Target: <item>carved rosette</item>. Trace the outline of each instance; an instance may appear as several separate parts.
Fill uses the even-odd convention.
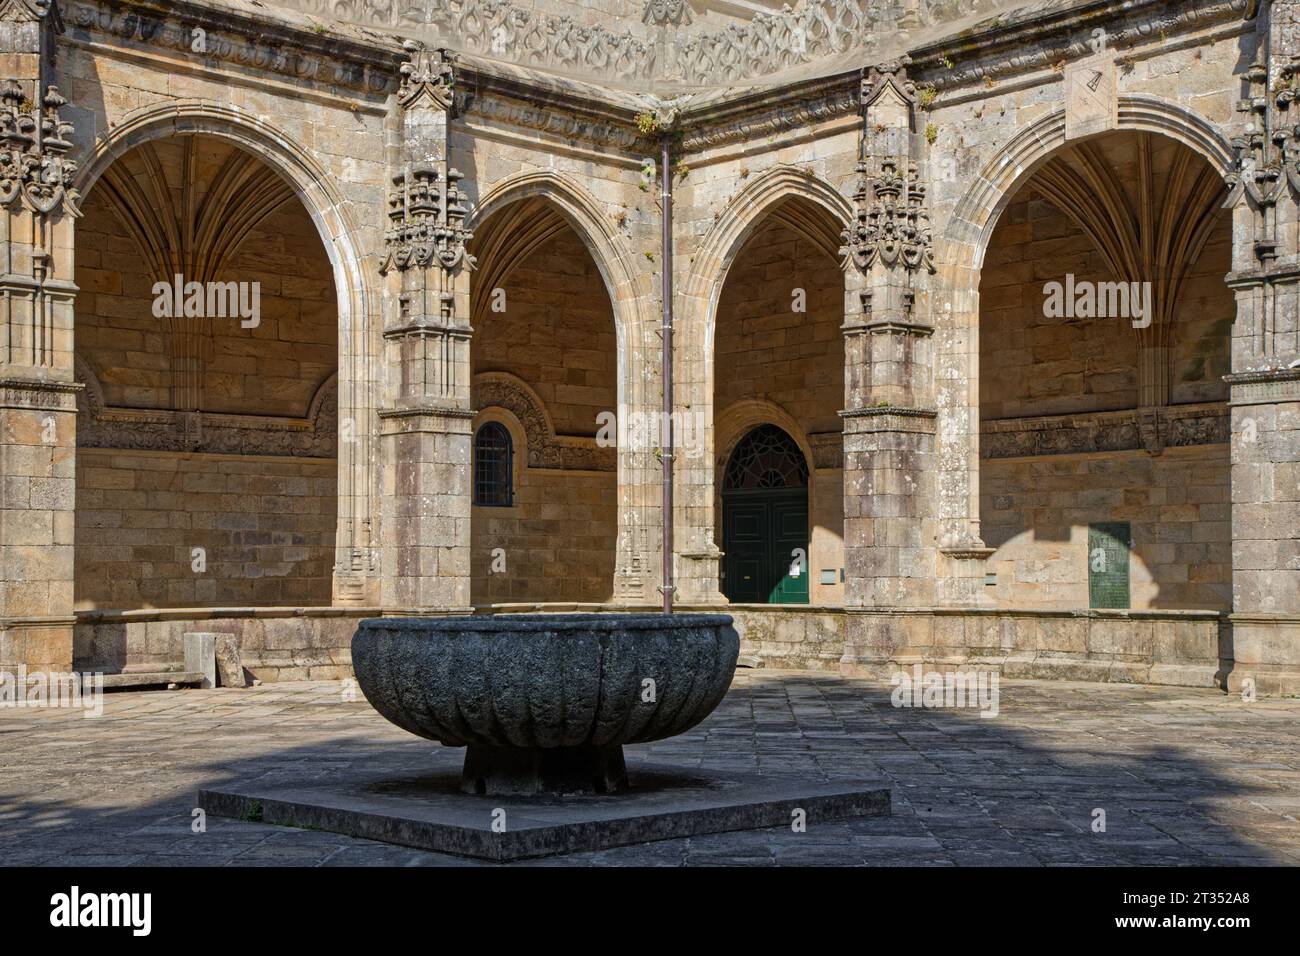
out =
[[[16,80],[8,79],[0,92],[0,205],[7,208],[19,201],[32,212],[45,215],[62,207],[75,215],[77,195],[72,186],[77,166],[65,157],[73,147],[69,139],[74,127],[60,117],[60,110],[68,102],[53,85],[47,89],[38,108]]]
[[[661,27],[690,25],[693,21],[693,15],[687,0],[646,0],[642,19],[644,24]]]

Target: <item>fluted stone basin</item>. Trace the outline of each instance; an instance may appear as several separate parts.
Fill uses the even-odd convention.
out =
[[[733,678],[740,642],[729,615],[575,614],[471,616],[440,618],[383,618],[362,620],[351,644],[355,676],[368,701],[387,719],[411,733],[467,750],[461,785],[466,792],[520,794],[620,791],[628,785],[621,745],[658,740],[680,734],[702,721],[721,701]]]

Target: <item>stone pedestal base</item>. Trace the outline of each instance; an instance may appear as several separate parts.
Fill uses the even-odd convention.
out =
[[[545,748],[529,748],[468,746],[462,773],[461,790],[466,793],[484,795],[601,794],[616,793],[627,789],[628,783],[622,747],[618,745]]]
[[[362,772],[351,771],[304,777],[300,766],[266,774],[256,780],[200,791],[197,804],[211,814],[265,823],[310,828],[445,853],[501,861],[593,850],[732,831],[791,826],[792,821],[803,818],[812,834],[823,822],[890,815],[892,792],[884,779],[818,781],[800,777],[724,773],[634,760],[629,769],[632,787],[619,795],[490,796],[462,793],[455,772],[456,750],[442,747],[431,755],[421,748],[418,757],[379,757]]]

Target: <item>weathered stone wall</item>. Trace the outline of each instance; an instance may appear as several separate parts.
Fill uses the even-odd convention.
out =
[[[996,584],[984,592],[1002,607],[1083,608],[1088,606],[1088,524],[1104,522],[1130,522],[1132,537],[1130,574],[1131,606],[1136,609],[1176,608],[1226,610],[1231,608],[1231,526],[1229,518],[1229,473],[1227,444],[1168,449],[1155,458],[1142,451],[991,460],[981,462],[981,526],[986,543],[997,551],[987,561],[987,570],[996,574]]]
[[[746,429],[773,419],[756,411],[729,420],[718,390],[721,376],[730,372],[718,349],[727,329],[721,301],[725,294],[744,300],[753,281],[770,282],[775,329],[786,328],[794,288],[812,289],[831,280],[827,265],[838,257],[840,235],[851,210],[843,196],[850,191],[856,158],[858,122],[848,115],[823,116],[802,103],[798,111],[782,114],[780,121],[800,126],[800,133],[775,136],[759,150],[740,130],[727,126],[686,133],[689,175],[674,178],[676,241],[675,377],[678,406],[702,417],[705,453],[695,458],[680,456],[676,463],[676,538],[680,555],[677,567],[679,598],[687,604],[722,600],[718,590],[721,539],[720,478],[726,455]],[[809,561],[812,569],[835,567],[843,528],[835,527],[843,512],[839,457],[837,445],[831,462],[811,462],[814,472],[810,517],[814,523],[812,549],[828,562]],[[813,392],[826,396],[815,415],[843,408],[843,343],[827,340],[823,322],[813,322],[811,313],[799,317],[797,337],[807,348],[827,348],[817,368],[824,369]],[[799,224],[800,269],[771,260],[746,283],[734,279],[750,254],[741,252],[752,237],[777,221],[787,229]],[[839,299],[826,305],[825,325],[843,323],[843,278],[835,276]],[[828,586],[823,592],[814,578],[814,603],[842,602],[844,587]],[[739,388],[731,389],[732,404],[763,401],[758,394],[742,395]],[[828,430],[840,431],[836,414]]]
[[[399,74],[400,44],[353,28],[278,22],[273,11],[68,0],[58,58],[31,59],[67,97],[83,193],[112,160],[149,138],[199,132],[227,138],[270,163],[298,195],[326,249],[338,298],[338,510],[333,600],[373,606],[383,585],[396,604],[435,608],[467,605],[472,573],[486,559],[471,531],[467,475],[473,369],[468,362],[469,275],[433,264],[412,283],[383,277],[392,177],[419,160],[462,171],[470,230],[517,202],[539,199],[557,208],[591,248],[618,333],[614,399],[642,411],[659,407],[659,250],[655,137],[636,134],[651,113],[682,124],[674,173],[678,409],[705,414],[706,455],[677,458],[676,568],[681,604],[717,603],[716,472],[723,436],[715,433],[720,295],[740,249],[774,215],[835,257],[842,229],[875,202],[856,193],[860,158],[873,179],[883,159],[904,160],[905,188],[926,187],[915,242],[934,249],[937,274],[850,268],[841,285],[850,356],[834,374],[854,428],[845,461],[814,463],[813,521],[829,523],[836,485],[846,490],[847,605],[877,605],[858,641],[845,626],[848,662],[873,640],[879,664],[899,647],[951,661],[997,643],[979,631],[987,541],[981,540],[980,381],[1000,372],[981,360],[980,267],[1001,268],[991,234],[1018,188],[1062,147],[1120,128],[1176,139],[1246,191],[1234,193],[1233,506],[1245,547],[1233,547],[1236,618],[1249,635],[1248,666],[1281,687],[1295,685],[1294,588],[1293,500],[1277,484],[1291,460],[1295,348],[1295,182],[1279,182],[1281,197],[1261,197],[1249,170],[1272,168],[1274,156],[1238,168],[1229,139],[1259,128],[1248,150],[1267,153],[1294,127],[1294,105],[1282,96],[1296,31],[1289,6],[1220,0],[1092,6],[1086,21],[1060,6],[1035,7],[974,32],[913,47],[906,70],[872,60],[809,63],[797,86],[717,91],[666,107],[646,96],[465,57],[453,65],[425,54],[420,77]],[[73,471],[71,219],[15,212],[4,251],[24,290],[40,289],[56,309],[43,362],[15,371],[3,447],[5,553],[21,558],[35,541],[48,550],[27,581],[7,581],[0,660],[29,659],[7,618],[45,599],[51,620],[27,626],[36,647],[42,628],[70,632],[70,484]],[[997,610],[1002,646],[1037,659],[1102,660],[1119,675],[1161,680],[1146,618],[1090,617],[1083,631],[1068,611]],[[659,464],[653,453],[622,448],[613,457],[617,470],[615,600],[626,604],[658,599]],[[1190,305],[1175,342],[1168,410],[1221,402],[1218,305]],[[616,476],[564,423],[593,409],[543,382],[555,432],[540,445],[564,467],[540,469],[570,489]],[[1040,399],[1075,415],[1097,397],[1131,409],[1129,373],[1118,370],[1101,393],[1084,389],[1058,341],[1043,358],[1067,364],[1047,376],[1016,380]],[[1205,680],[1211,617],[1197,617],[1183,647],[1180,611],[1159,609],[1178,625],[1170,654],[1200,661],[1186,679]],[[865,116],[858,64],[899,81]],[[1202,421],[1190,427],[1198,451],[1213,456],[1224,439]],[[1191,283],[1206,288],[1186,301],[1216,302],[1218,259]],[[35,327],[19,308],[3,315],[16,344]],[[1124,424],[1158,452],[1160,421]],[[251,386],[241,355],[225,401]],[[904,634],[897,621],[927,618],[933,633]],[[1053,237],[1066,257],[1092,257],[1063,234]],[[1003,445],[985,476],[1017,466]],[[207,50],[194,50],[193,17],[207,23]],[[434,293],[411,314],[398,293]],[[58,419],[54,444],[38,435],[49,411]],[[1157,471],[1187,452],[1168,448],[1149,466]],[[1177,535],[1193,523],[1181,510],[1167,518]],[[932,603],[960,615],[938,627]],[[47,237],[42,258],[19,235]],[[1155,476],[1148,495],[1180,486]],[[1106,25],[1104,48],[1094,49],[1096,23]],[[279,640],[317,640],[290,628]],[[414,588],[387,587],[408,574]]]
[[[361,618],[378,616],[378,608],[307,607],[252,610],[245,608],[200,608],[184,611],[82,611],[77,614],[74,661],[78,671],[154,675],[184,671],[184,635],[196,632],[230,634],[237,637],[242,665],[249,676],[261,680],[338,680],[352,676],[350,652],[351,638]]]
[[[336,371],[338,354],[337,298],[330,265],[318,234],[301,204],[284,185],[268,195],[277,210],[251,230],[210,275],[194,276],[194,265],[181,266],[185,281],[259,283],[260,313],[256,327],[244,327],[240,317],[174,318],[154,316],[154,282],[174,283],[173,275],[159,276],[119,215],[150,214],[182,223],[194,222],[179,200],[162,205],[172,194],[193,191],[200,201],[217,175],[248,155],[217,139],[175,137],[150,143],[121,158],[113,172],[138,177],[146,191],[155,177],[158,193],[144,192],[160,203],[153,209],[114,208],[107,198],[111,183],[103,182],[86,197],[79,226],[76,280],[78,285],[76,351],[97,378],[105,405],[188,411],[196,407],[208,412],[305,417],[318,390]],[[194,389],[182,387],[185,360],[202,366]],[[187,144],[196,151],[196,170],[187,169]],[[210,210],[207,226],[218,216],[230,217],[235,210]],[[196,240],[195,252],[214,254]],[[142,149],[157,166],[145,166]]]
[[[861,619],[848,627],[874,634],[872,656],[863,658],[848,646],[840,670],[845,673],[886,679],[919,663],[927,669],[995,670],[1009,677],[1222,687],[1234,664],[1232,632],[1224,615],[1211,611],[1038,610],[986,609],[888,609],[846,612],[846,617]]]
[[[612,597],[615,563],[617,482],[614,473],[566,471],[521,467],[517,463],[514,507],[475,507],[472,512],[472,599],[475,604],[530,602],[604,602]]]
[[[795,420],[805,436],[840,432],[839,411],[843,402],[843,337],[838,326],[842,323],[843,279],[837,262],[784,225],[775,222],[756,231],[728,273],[718,304],[716,322],[714,405],[721,417],[732,404],[750,399],[772,402]],[[795,311],[795,301],[803,303],[807,311]]]
[[[332,459],[202,455],[79,448],[77,457],[75,598],[77,609],[124,609],[154,607],[328,605],[336,513],[336,465]],[[194,548],[203,548],[206,571],[194,571]]]
[[[615,572],[618,485],[615,448],[596,446],[597,432],[619,412],[617,380],[618,344],[608,293],[590,253],[571,227],[561,227],[535,250],[503,263],[484,258],[474,294],[476,327],[470,356],[476,377],[471,399],[479,413],[474,430],[490,419],[502,422],[512,434],[513,494],[511,507],[474,507],[471,516],[471,600],[477,605],[507,602],[599,602],[612,598]],[[514,251],[505,235],[504,258]],[[617,438],[617,427],[606,429],[606,438]]]
[[[499,288],[504,294],[504,311],[476,310],[477,325],[470,352],[474,374],[503,371],[522,380],[540,399],[557,435],[596,436],[599,414],[617,412],[617,375],[618,353],[615,327],[607,291],[593,260],[574,230],[566,228],[516,265],[495,289],[473,287],[474,299],[492,297]]]

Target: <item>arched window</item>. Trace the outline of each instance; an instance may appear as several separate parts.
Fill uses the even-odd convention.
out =
[[[474,444],[474,494],[473,503],[478,506],[507,507],[512,506],[512,444],[510,434],[504,426],[496,422],[488,422],[481,426],[476,434]]]
[[[808,481],[808,468],[801,450],[788,434],[775,425],[765,424],[750,431],[735,448],[729,461],[724,480],[724,490],[748,490],[805,487]]]

